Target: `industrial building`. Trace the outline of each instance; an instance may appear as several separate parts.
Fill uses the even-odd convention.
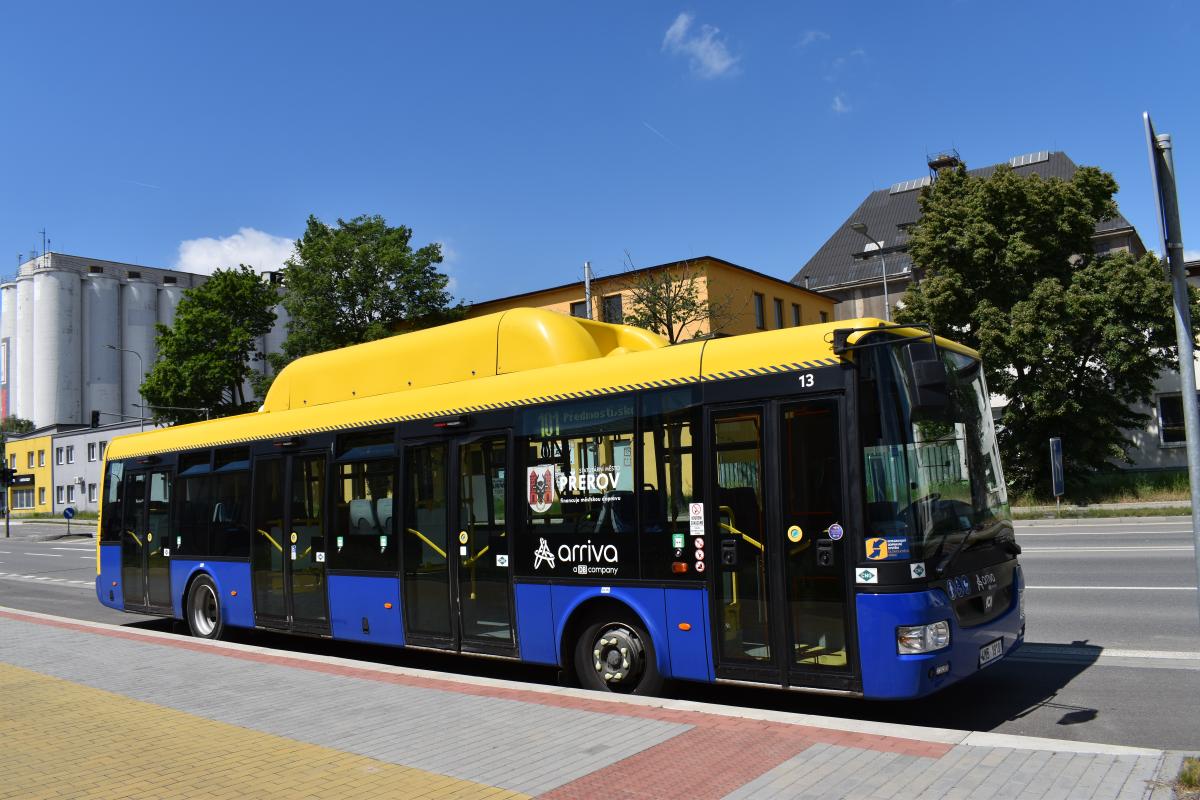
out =
[[[171,325],[184,291],[205,282],[207,275],[49,252],[20,263],[15,279],[0,285],[0,415],[28,419],[38,428],[56,424],[83,424],[89,422],[92,410],[100,412],[102,425],[153,416],[143,405],[139,389],[156,359],[156,324]],[[259,346],[267,352],[278,351],[284,334],[286,319],[280,306],[276,327]]]

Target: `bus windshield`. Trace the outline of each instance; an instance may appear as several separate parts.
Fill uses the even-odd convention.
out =
[[[894,345],[869,347],[859,351],[861,382],[860,422],[862,435],[867,530],[866,555],[869,560],[930,559],[959,547],[969,535],[968,548],[1012,536],[1012,527],[989,400],[980,361],[939,346],[937,354],[947,371],[947,405],[930,411],[916,404],[909,349],[915,346],[930,349],[927,342],[916,344],[911,340],[897,340]]]

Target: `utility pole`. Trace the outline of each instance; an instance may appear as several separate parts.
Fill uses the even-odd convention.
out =
[[[584,261],[584,280],[585,296],[586,318],[593,319],[592,304],[591,281],[591,272],[590,261]]]
[[[1197,585],[1200,589],[1200,406],[1197,399],[1194,357],[1194,339],[1185,266],[1183,238],[1180,223],[1171,138],[1170,134],[1156,134],[1148,112],[1144,112],[1143,117],[1149,151],[1151,172],[1165,253],[1173,285],[1173,308],[1177,339],[1182,407],[1184,413],[1185,433],[1191,500],[1192,527],[1197,576]],[[1200,590],[1196,600],[1200,612]]]

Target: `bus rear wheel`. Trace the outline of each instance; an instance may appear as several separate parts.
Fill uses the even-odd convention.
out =
[[[581,687],[592,690],[641,695],[654,695],[662,689],[663,679],[657,667],[651,639],[642,626],[628,619],[606,620],[602,618],[587,626],[577,641],[574,656],[575,672]]]
[[[220,639],[223,628],[219,596],[215,584],[211,578],[206,575],[201,575],[195,579],[188,593],[186,608],[186,619],[191,635],[199,638]]]

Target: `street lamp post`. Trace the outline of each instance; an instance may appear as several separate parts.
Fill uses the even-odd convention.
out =
[[[859,222],[854,222],[849,225],[852,230],[866,238],[871,242],[876,245],[879,256],[881,260],[883,283],[885,320],[890,322],[890,304],[888,291],[886,262],[883,250],[883,242],[874,239],[868,232],[868,228],[866,224]]]
[[[118,347],[109,343],[106,347],[115,351],[126,353],[130,353],[138,357],[139,363],[139,368],[141,375],[141,379],[138,391],[139,397],[143,402],[143,404],[129,404],[139,407],[139,430],[144,430],[144,397],[141,390],[141,385],[145,378],[144,365],[143,359],[140,353],[134,350]]]

